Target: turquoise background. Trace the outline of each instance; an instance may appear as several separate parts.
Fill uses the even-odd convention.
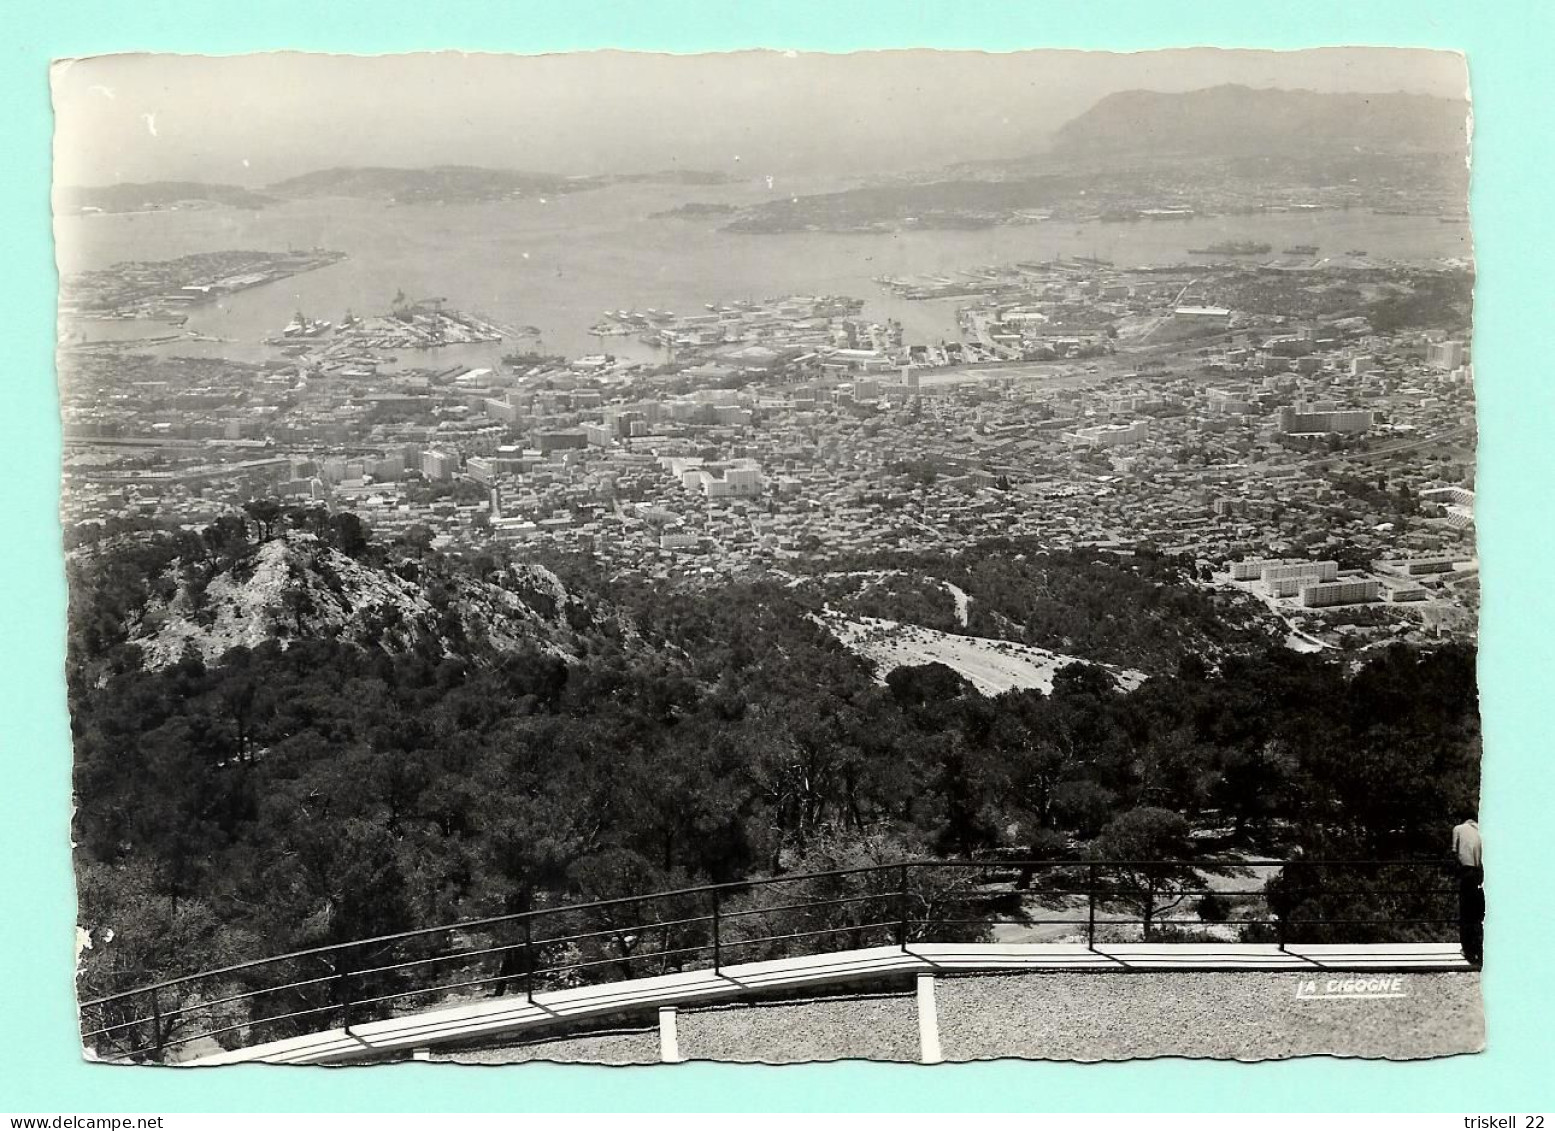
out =
[[[321,0],[149,0],[134,5],[55,0],[10,6],[0,50],[0,135],[5,138],[0,255],[4,319],[0,428],[4,548],[0,555],[0,747],[7,801],[0,829],[0,1112],[696,1110],[1173,1110],[1536,1111],[1552,1107],[1552,910],[1555,810],[1548,718],[1552,641],[1551,443],[1555,406],[1550,360],[1551,293],[1550,15],[1536,2],[1296,2],[1090,3],[899,2],[535,3]],[[1486,740],[1486,788],[1481,818],[1491,848],[1489,961],[1485,984],[1491,1050],[1479,1056],[1403,1064],[1318,1059],[1251,1066],[1184,1060],[1089,1066],[1012,1062],[934,1068],[860,1064],[777,1068],[693,1065],[661,1070],[533,1066],[497,1071],[414,1064],[353,1072],[259,1067],[196,1072],[119,1069],[79,1062],[71,983],[74,902],[67,842],[70,752],[62,679],[65,600],[57,518],[59,430],[51,360],[55,281],[48,217],[51,128],[46,67],[52,57],[132,50],[225,53],[287,48],[364,53],[450,48],[535,52],[605,47],[684,52],[765,46],[829,51],[922,46],[1007,50],[1053,46],[1133,50],[1202,44],[1277,48],[1361,44],[1454,48],[1469,54],[1475,109],[1473,210],[1480,272],[1475,347],[1481,428],[1479,508],[1484,587],[1481,678]]]

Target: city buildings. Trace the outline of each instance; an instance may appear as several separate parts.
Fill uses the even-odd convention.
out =
[[[1078,429],[1066,434],[1071,443],[1084,446],[1101,447],[1111,447],[1131,445],[1143,442],[1149,437],[1149,421],[1140,420],[1129,424],[1099,425]]]
[[[1371,430],[1376,414],[1370,410],[1344,410],[1306,411],[1287,406],[1279,411],[1279,431],[1286,434],[1347,433],[1359,433]]]
[[[423,476],[432,481],[449,481],[459,467],[459,460],[456,453],[434,449],[429,449],[422,454],[421,469]]]
[[[855,307],[813,317],[778,300],[707,311],[714,320],[684,321],[717,342],[677,345],[675,361],[657,365],[602,354],[583,360],[519,358],[504,366],[387,370],[360,359],[321,378],[310,360],[260,366],[221,359],[65,357],[66,520],[155,515],[194,525],[265,493],[359,513],[382,539],[420,525],[456,552],[496,543],[590,554],[611,570],[684,583],[779,570],[821,547],[890,551],[948,550],[980,538],[1024,539],[1053,550],[1104,548],[1188,555],[1246,592],[1307,618],[1304,630],[1323,637],[1325,617],[1348,606],[1322,588],[1306,606],[1303,590],[1345,582],[1364,561],[1472,560],[1472,389],[1420,333],[1377,334],[1361,319],[1312,320],[1257,314],[1224,302],[1246,274],[1216,267],[1131,269],[1065,260],[987,268],[967,276],[961,340],[928,342],[866,321]],[[1393,620],[1375,631],[1428,633],[1477,601],[1472,571],[1377,568]],[[1188,285],[1211,306],[1233,311],[1235,330],[1179,323],[1176,297]],[[1306,296],[1314,286],[1346,286],[1343,273],[1316,271],[1257,284]],[[756,344],[790,360],[749,369],[730,353]],[[870,354],[891,360],[885,371],[858,369]],[[1182,330],[1159,341],[1152,326]]]
[[[1428,365],[1441,370],[1456,370],[1464,364],[1466,357],[1465,344],[1460,341],[1450,340],[1427,345],[1426,360]]]
[[[1172,312],[1173,319],[1179,322],[1216,327],[1224,327],[1230,324],[1231,312],[1228,308],[1213,306],[1202,306],[1186,305],[1176,307]]]
[[[1372,602],[1378,600],[1383,583],[1373,578],[1340,580],[1309,585],[1300,589],[1301,606],[1308,608],[1316,608]]]

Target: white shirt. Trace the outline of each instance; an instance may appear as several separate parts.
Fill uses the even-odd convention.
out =
[[[1453,850],[1459,861],[1465,867],[1482,867],[1482,838],[1476,821],[1468,820],[1454,827],[1453,832]]]

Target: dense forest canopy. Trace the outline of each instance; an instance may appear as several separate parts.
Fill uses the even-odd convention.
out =
[[[465,583],[515,587],[527,576],[499,551],[464,561],[438,554],[414,536],[383,544],[355,517],[259,504],[201,531],[124,530],[76,546],[71,557],[70,689],[76,756],[78,872],[83,926],[113,929],[117,944],[87,953],[87,978],[105,991],[248,958],[469,917],[822,867],[837,860],[988,853],[1075,857],[1111,844],[1388,857],[1440,855],[1449,828],[1478,795],[1479,729],[1472,648],[1393,646],[1340,660],[1286,651],[1257,619],[1232,617],[1181,562],[1144,556],[1045,555],[999,542],[955,556],[829,561],[807,575],[673,590],[600,578],[580,559],[547,562],[566,587],[565,648],[539,637],[505,648],[437,620],[382,645],[324,630],[149,667],[139,645],[147,603],[170,607],[252,563],[268,541],[297,538],[432,590]],[[1058,671],[1051,694],[1028,688],[988,697],[940,663],[878,673],[835,639],[813,613],[834,597],[826,575],[886,567],[953,583],[970,594],[969,624],[960,627],[932,586],[914,600],[951,630],[1057,645],[1089,661],[1132,664],[1151,678],[1127,694],[1104,669],[1079,660]],[[896,584],[897,616],[913,617],[912,586]]]

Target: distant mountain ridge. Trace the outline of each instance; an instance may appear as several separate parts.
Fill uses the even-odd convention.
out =
[[[284,198],[337,196],[390,199],[398,202],[480,200],[545,193],[558,194],[596,187],[589,178],[574,178],[553,174],[453,165],[444,165],[421,168],[405,168],[372,166],[327,168],[267,185],[267,191]]]
[[[1126,209],[1139,200],[1192,198],[1206,210],[1257,208],[1278,200],[1351,186],[1343,206],[1458,208],[1467,189],[1468,101],[1409,93],[1334,93],[1224,85],[1183,92],[1123,91],[1108,95],[1058,129],[1048,150],[964,164],[835,191],[766,200],[734,210],[726,230],[759,233],[987,227],[1026,220],[1020,213],[1035,210],[1083,219],[1109,207]],[[462,165],[441,165],[423,168],[364,166],[327,168],[277,182],[258,193],[232,187],[176,183],[61,190],[61,200],[90,201],[103,210],[130,211],[122,202],[197,199],[254,208],[278,199],[341,197],[409,204],[496,202],[594,190],[625,183],[715,185],[738,180],[724,173],[692,169],[576,176]],[[653,214],[705,218],[727,212],[728,205],[690,205]]]
[[[332,197],[386,200],[398,203],[450,203],[488,201],[587,191],[624,183],[655,183],[696,186],[725,184],[736,179],[722,173],[695,169],[668,169],[655,172],[572,176],[550,173],[458,165],[442,165],[417,168],[378,166],[346,166],[325,168],[270,184],[260,192],[232,185],[195,182],[153,182],[95,186],[68,186],[57,189],[56,200],[62,210],[124,212],[195,204],[257,209],[281,200]]]
[[[420,168],[373,166],[348,166],[323,169],[268,185],[266,191],[281,197],[343,196],[393,199],[399,202],[485,200],[543,194],[555,195],[597,189],[620,183],[658,183],[711,186],[732,180],[722,173],[691,169],[672,169],[653,172],[593,175],[572,175],[461,165],[440,165]]]
[[[176,181],[161,181],[98,186],[64,186],[56,190],[56,206],[73,212],[94,211],[118,213],[169,208],[175,205],[220,205],[237,208],[257,209],[274,202],[273,198],[259,192],[228,184]]]
[[[1383,153],[1414,151],[1448,153],[1467,150],[1469,105],[1464,101],[1407,93],[1325,93],[1226,85],[1178,93],[1133,90],[1110,94],[1057,130],[1051,151],[1056,156],[1100,155],[1230,157],[1289,152],[1294,149],[1355,149]]]
[[[1226,85],[1185,92],[1125,91],[1108,95],[1058,129],[1047,150],[950,166],[914,177],[894,178],[839,192],[773,199],[746,207],[726,228],[763,234],[799,231],[891,231],[903,228],[974,228],[1027,221],[1029,211],[1081,221],[1109,212],[1119,215],[1163,202],[1204,212],[1253,211],[1294,200],[1328,206],[1461,211],[1467,191],[1468,102],[1409,93],[1326,93]]]

